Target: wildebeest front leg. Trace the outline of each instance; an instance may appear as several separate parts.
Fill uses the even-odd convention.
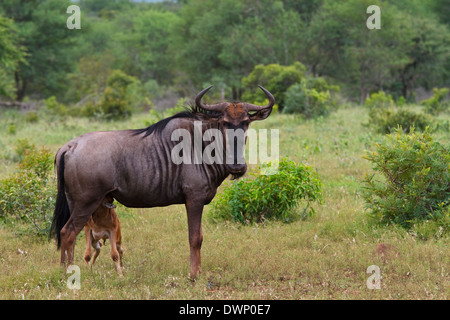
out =
[[[187,201],[186,206],[188,222],[189,239],[190,249],[190,278],[195,279],[197,275],[200,270],[201,262],[201,258],[200,253],[203,237],[201,223],[203,208],[203,204],[194,203],[193,201]]]

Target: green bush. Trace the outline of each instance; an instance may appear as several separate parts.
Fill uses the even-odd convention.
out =
[[[28,111],[25,115],[25,117],[24,118],[27,123],[34,123],[38,122],[39,118],[39,116],[37,112],[35,111]]]
[[[336,104],[332,98],[330,92],[331,90],[335,91],[339,91],[339,87],[335,86],[331,86],[322,78],[307,78],[293,85],[287,90],[285,95],[286,99],[285,104],[284,113],[298,113],[303,115],[308,119],[328,115],[331,106],[335,106]]]
[[[6,178],[0,181],[0,220],[8,224],[13,224],[16,232],[30,233],[41,235],[47,235],[51,224],[51,215],[53,210],[56,191],[54,178],[50,176],[53,166],[54,155],[44,148],[37,150],[34,146],[30,150],[26,151],[23,159],[18,166],[18,170],[13,174]]]
[[[376,145],[376,151],[369,152],[363,157],[372,163],[375,173],[366,176],[363,182],[365,187],[363,195],[371,217],[383,224],[395,223],[408,228],[417,222],[428,220],[441,221],[444,225],[448,225],[449,217],[450,189],[450,149],[434,140],[428,129],[421,133],[417,133],[412,130],[410,134],[406,134],[402,130],[398,129],[393,133],[385,136],[384,140]]]
[[[102,99],[100,103],[100,110],[105,118],[114,120],[117,119],[123,119],[129,117],[132,113],[132,102],[129,98],[129,87],[138,81],[135,77],[130,76],[119,70],[114,70],[107,80],[107,85],[103,93]]]
[[[420,131],[424,131],[426,127],[431,125],[433,121],[431,117],[425,114],[419,113],[403,108],[399,110],[394,108],[374,107],[369,110],[369,125],[379,132],[385,134],[391,133],[400,126],[404,132],[409,133],[412,127]]]
[[[425,111],[430,114],[435,115],[436,115],[446,110],[447,110],[450,105],[450,101],[445,101],[445,99],[449,92],[449,88],[443,88],[439,89],[435,88],[433,90],[434,95],[430,98],[422,101],[421,104],[425,107]]]
[[[16,155],[12,159],[16,162],[21,162],[27,154],[31,152],[36,151],[36,148],[32,142],[27,138],[20,138],[15,141],[15,151]]]
[[[370,108],[370,109],[377,108],[390,108],[394,106],[394,101],[391,95],[386,95],[384,91],[381,91],[373,93],[365,100],[364,105]],[[403,102],[404,98],[400,102],[404,104]]]
[[[44,100],[44,103],[45,107],[49,113],[54,114],[60,115],[62,116],[66,115],[67,111],[67,107],[63,104],[58,102],[55,96],[52,96]]]
[[[16,134],[17,131],[16,126],[14,123],[10,123],[7,128],[7,130],[8,134],[12,135]]]
[[[279,220],[287,222],[314,214],[314,210],[311,206],[312,202],[322,203],[322,186],[317,173],[311,166],[302,163],[298,164],[283,158],[279,163],[278,169],[275,174],[268,175],[258,174],[254,171],[250,174],[256,178],[245,178],[235,181],[226,187],[223,192],[216,197],[212,204],[212,208],[210,211],[210,218],[216,221],[230,221],[244,223],[259,223],[268,220]],[[274,162],[269,164],[260,166],[258,170],[272,170],[276,168]],[[306,207],[300,212],[295,210],[302,200],[307,202]]]

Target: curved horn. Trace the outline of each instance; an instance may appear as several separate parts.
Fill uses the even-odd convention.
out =
[[[222,111],[222,109],[228,104],[226,103],[218,103],[213,105],[209,105],[203,104],[201,100],[205,93],[210,90],[213,86],[214,85],[212,85],[208,87],[199,92],[195,99],[195,102],[197,106],[203,109],[211,111]]]
[[[266,94],[266,95],[269,101],[268,105],[264,106],[261,106],[248,103],[244,103],[244,106],[248,108],[248,111],[258,111],[264,109],[273,107],[275,103],[275,100],[273,96],[270,92],[260,85],[257,86]]]

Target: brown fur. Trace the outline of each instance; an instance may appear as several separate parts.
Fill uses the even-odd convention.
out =
[[[95,251],[92,263],[93,265],[100,252],[101,244],[100,240],[104,240],[104,243],[109,238],[111,246],[111,258],[115,263],[117,272],[122,276],[122,261],[123,251],[121,247],[121,231],[120,222],[112,204],[114,200],[111,196],[108,195],[90,218],[85,227],[86,243],[86,248],[84,256],[85,263],[88,265],[92,255],[91,250],[91,245]]]
[[[397,248],[394,246],[389,244],[381,243],[376,248],[373,253],[375,255],[381,258],[381,260],[385,263],[390,260],[397,257],[398,255]]]
[[[238,103],[234,104],[235,103],[231,103],[226,107],[226,111],[232,119],[240,119],[246,110],[243,108],[242,103]]]

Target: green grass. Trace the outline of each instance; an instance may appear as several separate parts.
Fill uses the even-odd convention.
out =
[[[124,254],[125,276],[119,279],[109,255],[109,243],[104,247],[93,269],[83,264],[84,234],[79,235],[75,252],[75,262],[81,269],[81,290],[67,289],[66,282],[69,276],[59,265],[59,253],[54,242],[27,235],[17,235],[13,227],[0,224],[0,299],[448,299],[450,289],[448,235],[441,235],[425,224],[408,231],[395,226],[377,227],[368,222],[360,193],[361,181],[365,173],[371,170],[369,163],[361,157],[365,149],[382,137],[363,126],[368,120],[366,109],[354,107],[345,107],[323,119],[307,121],[292,115],[271,115],[267,120],[251,124],[253,128],[280,128],[280,156],[297,161],[306,161],[316,168],[323,182],[325,203],[317,208],[314,217],[288,224],[269,222],[264,225],[245,226],[231,223],[215,224],[205,217],[203,223],[202,271],[196,283],[189,280],[189,250],[186,213],[183,206],[146,209],[129,209],[119,205],[117,209],[122,226]],[[28,123],[22,114],[0,111],[0,179],[14,171],[14,146],[18,138],[27,138],[37,146],[44,145],[54,152],[71,138],[89,131],[143,127],[148,114],[137,114],[125,122],[101,122],[75,118],[61,120],[40,116],[36,122]],[[369,290],[365,284],[369,276],[366,271],[370,265],[378,265],[381,271],[381,290]],[[448,144],[450,140],[449,132],[441,131],[436,133],[439,141]],[[381,253],[376,250],[379,244],[389,245],[387,251]],[[8,126],[12,122],[16,127],[15,133],[8,132]],[[448,113],[440,118],[449,119]],[[203,214],[208,215],[209,205]]]

